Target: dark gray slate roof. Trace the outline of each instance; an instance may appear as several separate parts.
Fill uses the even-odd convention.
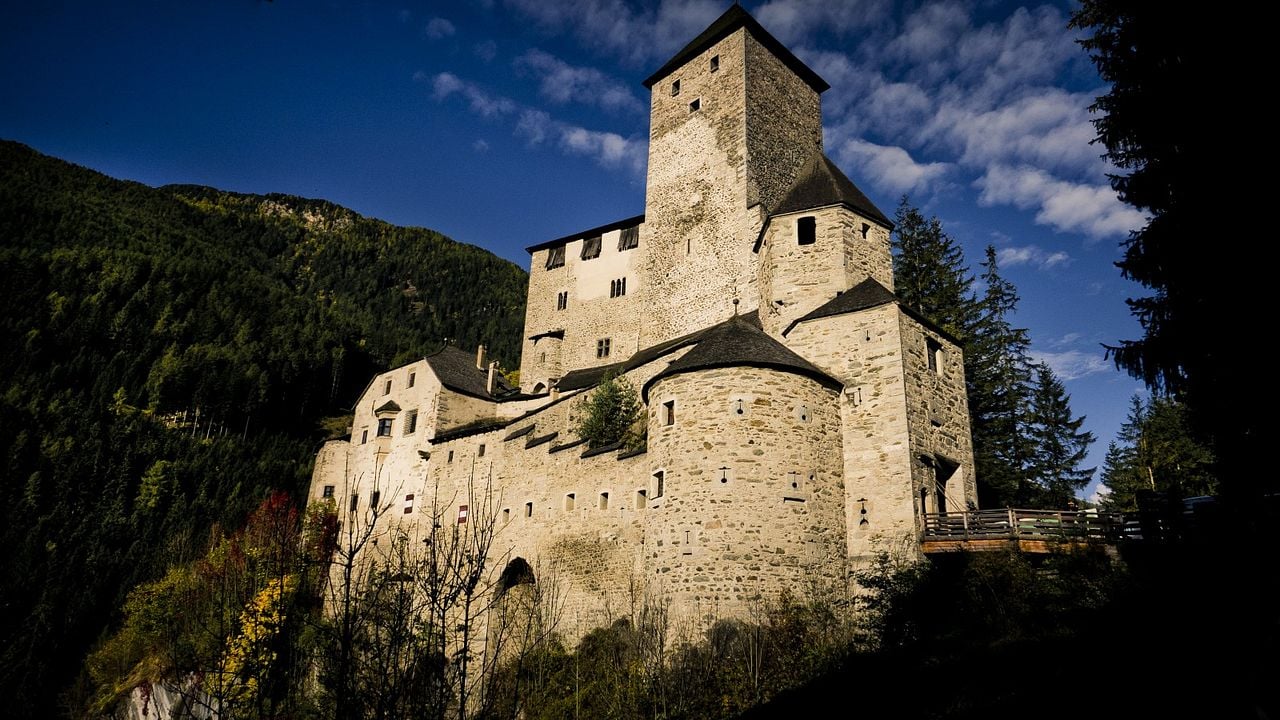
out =
[[[824,153],[817,152],[810,159],[778,206],[770,211],[771,216],[835,205],[844,205],[868,218],[889,228],[893,227],[892,223],[853,183]]]
[[[647,403],[649,388],[659,379],[680,373],[723,367],[763,367],[805,375],[829,387],[840,388],[841,384],[761,330],[757,315],[737,316],[708,330],[699,340],[695,347],[647,382],[641,392]]]
[[[923,325],[958,345],[958,340],[944,329],[918,312],[902,303],[896,295],[872,278],[867,279],[805,315],[793,321],[783,332],[784,337],[799,323],[820,318],[860,311],[890,303],[896,303],[902,311]]]
[[[438,433],[431,438],[432,443],[437,444],[447,441],[478,434],[482,434],[503,428],[510,424],[509,420],[485,419]]]
[[[400,412],[401,408],[397,403],[389,400],[376,408],[374,412],[378,414],[389,412],[390,413],[396,413]]]
[[[530,255],[536,251],[557,245],[564,244],[572,240],[593,236],[597,236],[613,230],[638,225],[644,222],[646,216],[642,214],[617,221],[554,239],[541,242],[525,248]]]
[[[522,428],[513,431],[503,438],[504,442],[519,438],[534,431],[535,427],[532,423]]]
[[[752,36],[772,53],[816,92],[821,93],[831,87],[819,75],[803,63],[744,9],[735,3],[705,30],[643,82],[644,87],[649,88],[718,42],[744,26]]]
[[[478,369],[475,364],[475,355],[451,346],[446,346],[435,353],[428,355],[425,359],[440,381],[446,388],[463,394],[486,399],[494,399],[487,391],[487,369]],[[512,390],[500,373],[496,379],[495,396],[508,394]]]
[[[618,375],[653,361],[668,353],[696,342],[702,336],[716,326],[712,326],[641,350],[624,361],[596,367],[573,370],[561,377],[555,384],[558,390],[565,392],[594,386],[599,383],[606,373],[611,371]],[[750,316],[755,318],[754,310]]]

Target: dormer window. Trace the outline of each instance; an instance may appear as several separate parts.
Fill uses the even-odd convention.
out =
[[[583,248],[580,256],[582,260],[594,259],[600,257],[602,242],[601,236],[596,236],[583,239]]]
[[[565,264],[565,246],[562,244],[549,248],[546,266],[548,270],[564,266]]]
[[[681,81],[677,80],[672,83],[671,90],[671,96],[678,96],[680,93],[680,82]]]

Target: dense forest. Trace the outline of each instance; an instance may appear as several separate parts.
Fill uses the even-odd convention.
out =
[[[20,144],[0,141],[0,345],[0,435],[5,503],[0,528],[6,572],[0,575],[0,686],[12,717],[48,717],[72,703],[85,654],[117,617],[129,589],[203,553],[214,527],[236,527],[274,489],[300,493],[325,426],[342,428],[345,409],[373,373],[434,350],[447,341],[468,349],[484,341],[499,360],[516,365],[526,279],[519,267],[423,228],[396,227],[323,201],[280,195],[246,195],[193,186],[150,187],[114,179],[40,154]]]

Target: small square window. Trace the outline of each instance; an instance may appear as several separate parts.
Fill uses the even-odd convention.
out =
[[[392,388],[392,380],[388,379],[385,383],[384,388],[384,395],[389,394]]]
[[[812,217],[802,217],[797,220],[797,239],[799,245],[810,245],[816,243],[816,218]]]
[[[675,400],[671,400],[663,403],[662,407],[663,411],[663,424],[669,426],[674,425],[675,419]]]
[[[714,56],[710,59],[710,72],[714,73],[719,70],[720,60],[718,55]]]
[[[416,378],[416,373],[410,373],[408,377],[407,385],[408,389],[414,387]]]
[[[671,96],[678,96],[680,93],[680,82],[681,81],[677,80],[672,83],[671,88]]]
[[[610,354],[611,338],[597,339],[597,359],[607,358]]]
[[[335,491],[335,486],[331,485],[327,485],[323,487],[322,498],[329,499],[333,499]]]
[[[700,99],[696,99],[689,103],[689,112],[695,112],[700,110]]]

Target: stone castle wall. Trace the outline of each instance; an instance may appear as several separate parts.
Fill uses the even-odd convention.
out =
[[[776,208],[804,165],[823,145],[820,96],[752,35],[744,33],[747,70],[745,93],[747,170],[746,206],[760,204],[770,211]]]

